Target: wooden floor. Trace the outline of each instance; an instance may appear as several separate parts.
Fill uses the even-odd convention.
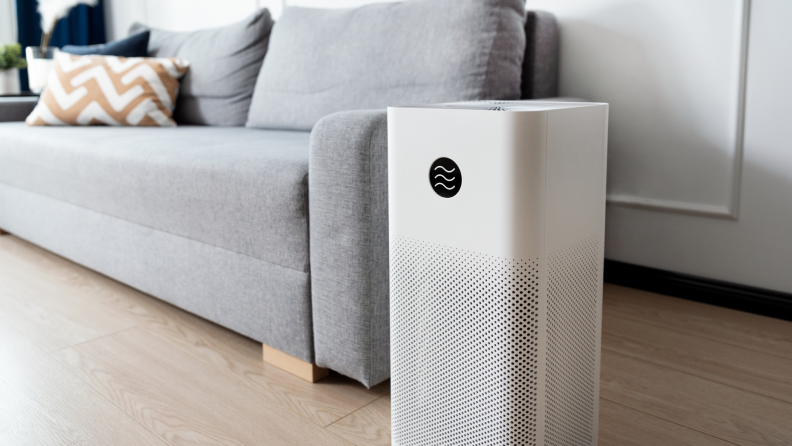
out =
[[[335,374],[313,385],[261,362],[261,345],[8,235],[0,238],[0,445],[33,445],[382,445],[389,444],[390,403],[388,382],[370,390]],[[606,284],[602,362],[600,445],[792,445],[792,323],[790,323]]]

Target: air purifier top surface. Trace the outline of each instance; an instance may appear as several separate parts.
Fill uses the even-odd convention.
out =
[[[442,109],[474,110],[523,112],[530,111],[542,111],[603,105],[602,103],[588,102],[564,102],[542,101],[466,101],[460,102],[431,104],[411,105],[404,105],[396,106],[396,108],[419,108]]]

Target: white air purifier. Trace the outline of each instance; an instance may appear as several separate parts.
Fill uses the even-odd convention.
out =
[[[388,108],[388,139],[392,385],[392,439],[394,445],[521,445],[580,446],[597,445],[608,105],[597,103],[488,101]]]

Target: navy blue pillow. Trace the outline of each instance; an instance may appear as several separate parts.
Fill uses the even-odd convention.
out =
[[[78,55],[99,55],[129,57],[146,57],[150,31],[146,30],[132,35],[126,38],[99,45],[80,46],[72,45],[67,45],[61,48],[62,52]]]

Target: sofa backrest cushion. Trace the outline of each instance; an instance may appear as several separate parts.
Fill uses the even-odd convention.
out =
[[[527,11],[525,30],[527,36],[525,57],[523,64],[522,99],[538,99],[558,96],[559,56],[559,29],[554,15],[550,13],[541,11]]]
[[[248,127],[279,129],[310,130],[319,119],[334,112],[358,109],[371,109],[403,104],[488,99],[519,99],[521,94],[521,76],[525,45],[525,5],[523,0],[413,0],[399,3],[379,3],[351,9],[320,9],[287,7],[274,27],[267,56],[259,74],[247,123]]]
[[[173,32],[156,29],[151,29],[148,52],[151,57],[176,57],[191,61],[190,70],[183,80],[174,112],[174,119],[180,124],[214,125],[219,126],[243,126],[246,121],[257,76],[267,50],[271,30],[274,23],[267,9],[261,9],[243,21],[223,27],[192,32]],[[146,29],[145,25],[134,24],[129,32],[133,33]]]

